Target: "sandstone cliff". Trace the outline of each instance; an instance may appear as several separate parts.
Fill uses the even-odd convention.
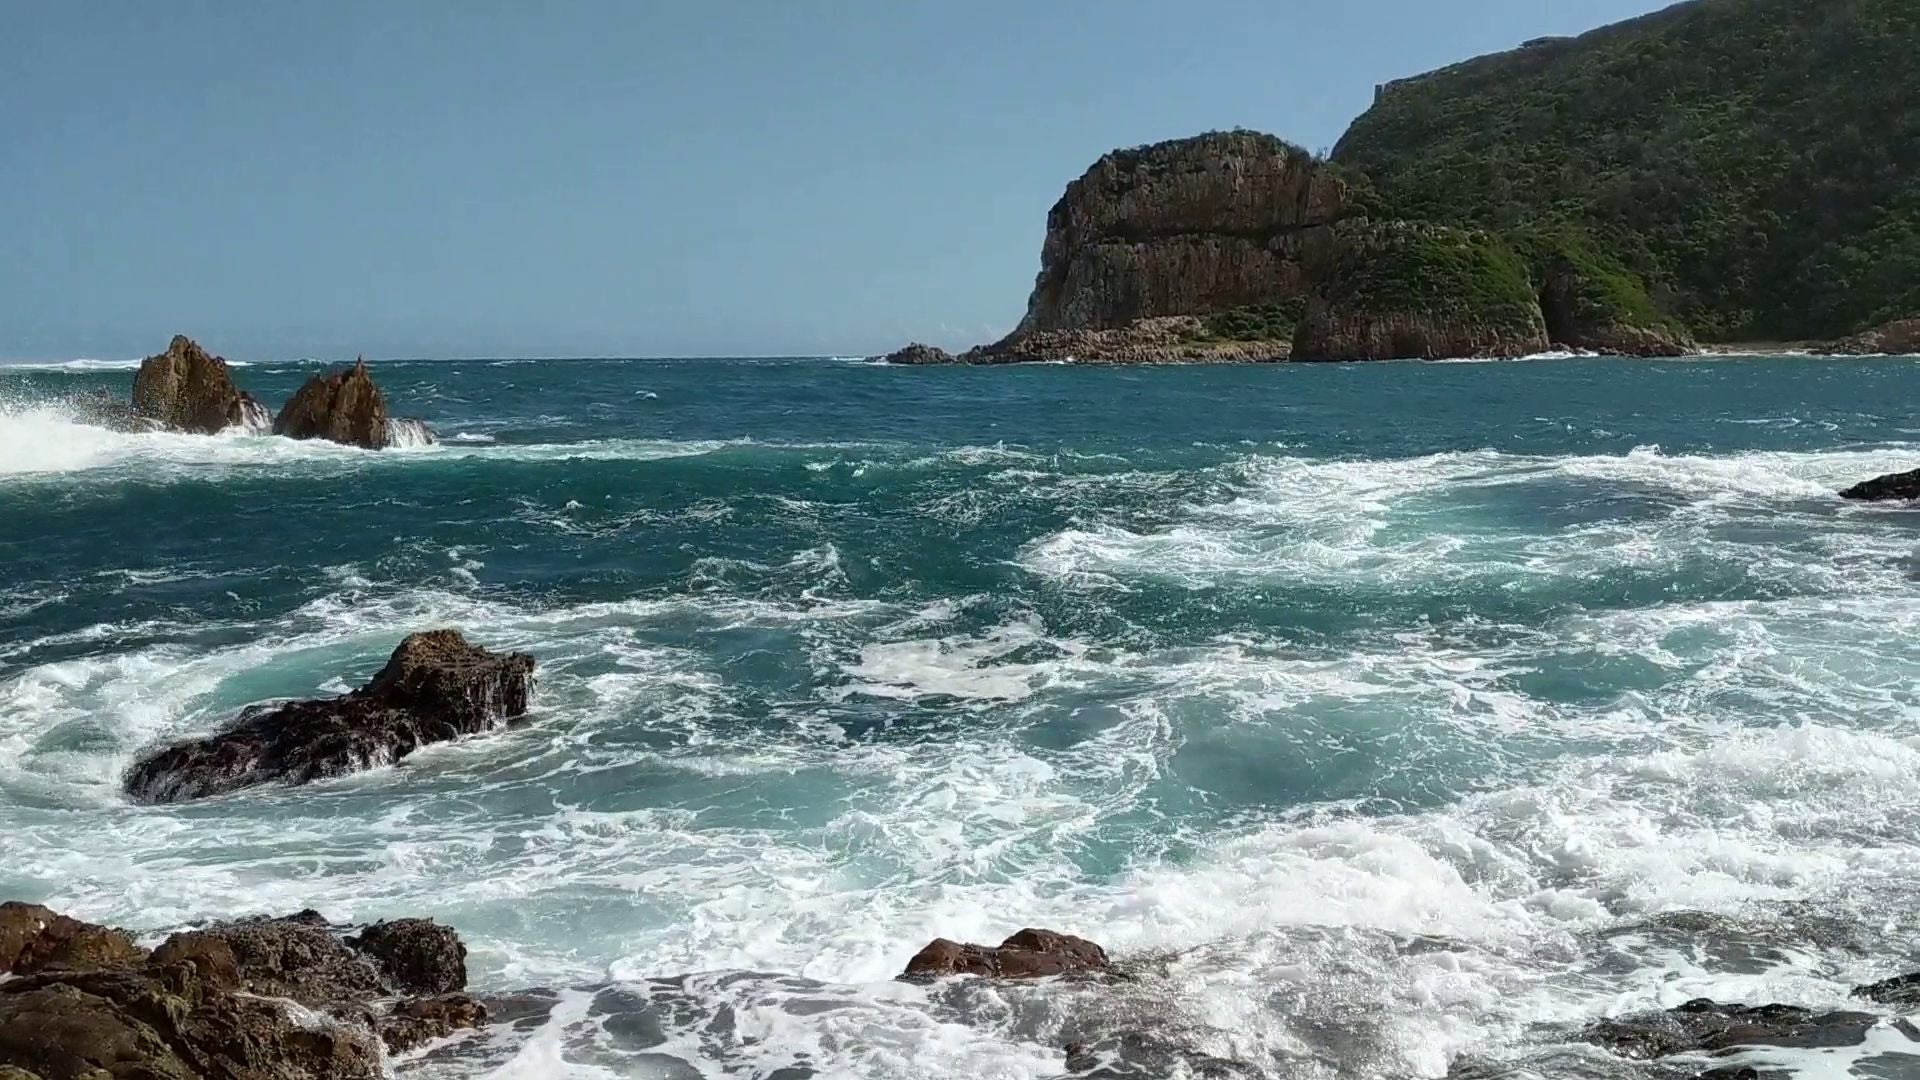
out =
[[[1343,211],[1346,187],[1304,151],[1270,135],[1237,131],[1214,133],[1106,154],[1068,188],[1049,214],[1040,272],[1025,316],[1012,338],[1043,331],[1116,329],[1142,318],[1202,315],[1304,294],[1300,254],[1310,235],[1329,226]]]

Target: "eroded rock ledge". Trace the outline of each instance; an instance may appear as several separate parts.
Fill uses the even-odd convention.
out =
[[[145,802],[175,802],[207,797],[265,783],[302,784],[398,761],[422,746],[487,731],[525,713],[533,681],[534,659],[525,653],[497,654],[471,644],[454,630],[439,630],[407,636],[372,682],[348,695],[247,709],[234,727],[210,737],[184,742],[145,756],[127,774],[124,785],[130,796]]]
[[[79,922],[34,904],[0,903],[0,976],[0,1030],[0,1076],[12,1080],[374,1080],[385,1075],[382,1051],[400,1052],[488,1021],[486,1005],[465,994],[464,948],[452,930],[422,919],[375,925],[355,940],[315,913],[231,921],[172,935],[149,954],[125,931]],[[363,944],[378,931],[378,951]]]

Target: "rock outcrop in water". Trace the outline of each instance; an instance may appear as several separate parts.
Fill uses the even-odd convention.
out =
[[[526,653],[496,654],[470,644],[453,629],[409,635],[370,684],[345,696],[248,709],[234,727],[213,736],[181,743],[144,757],[129,771],[124,784],[131,797],[150,802],[174,802],[206,797],[265,783],[306,783],[395,762],[424,745],[488,731],[526,711],[535,663]]]
[[[424,953],[371,959],[312,911],[282,919],[246,919],[173,935],[149,954],[122,931],[78,922],[35,905],[0,903],[0,974],[14,976],[0,981],[0,1078],[39,1080],[374,1080],[385,1075],[380,1046],[398,1052],[488,1021],[485,1005],[463,994],[441,994],[390,976],[392,969],[433,970],[442,962],[438,939],[452,934],[414,936]],[[73,950],[75,942],[113,943],[109,948]]]
[[[211,435],[234,426],[262,432],[268,427],[265,407],[234,386],[225,359],[211,355],[184,335],[176,335],[166,352],[145,359],[136,374],[132,394],[133,415],[163,429]]]
[[[1920,317],[1893,321],[1828,346],[1823,351],[1838,355],[1920,355]]]
[[[1111,964],[1103,948],[1083,938],[1047,930],[1027,929],[1015,933],[997,947],[958,943],[942,938],[930,943],[909,961],[902,978],[915,979],[968,975],[1006,979],[1022,979],[1107,971]]]
[[[320,439],[377,450],[396,444],[396,424],[407,425],[402,443],[413,444],[432,441],[431,431],[418,421],[397,421],[389,416],[385,399],[363,360],[359,358],[353,367],[312,377],[284,405],[272,423],[273,433],[297,439]]]
[[[1908,472],[1885,475],[1855,485],[1840,492],[1841,498],[1863,501],[1883,501],[1920,500],[1920,469]]]
[[[1343,213],[1347,186],[1304,150],[1261,132],[1236,131],[1211,133],[1107,154],[1070,185],[1049,213],[1040,269],[1024,318],[1009,337],[959,358],[975,363],[1068,358],[1084,361],[1145,362],[1191,359],[1272,359],[1286,354],[1288,334],[1263,343],[1212,341],[1198,323],[1169,323],[1169,319],[1198,317],[1304,296],[1303,251]]]

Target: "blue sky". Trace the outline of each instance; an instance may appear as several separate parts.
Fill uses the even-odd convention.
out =
[[[1657,0],[1354,0],[1338,3],[983,0],[937,4],[900,0],[570,2],[185,0],[0,1],[7,67],[0,98],[0,358],[139,356],[184,331],[230,357],[859,354],[918,338],[958,346],[998,337],[1018,319],[1037,266],[1045,213],[1066,183],[1106,150],[1215,128],[1252,127],[1325,149],[1369,102],[1373,85],[1550,33],[1571,33],[1664,6]]]

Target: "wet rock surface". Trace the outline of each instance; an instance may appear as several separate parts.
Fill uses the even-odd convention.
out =
[[[1840,1010],[1821,1011],[1781,1004],[1753,1006],[1724,1004],[1698,998],[1666,1011],[1597,1022],[1586,1030],[1585,1039],[1627,1058],[1650,1060],[1688,1053],[1716,1053],[1745,1047],[1826,1048],[1856,1046],[1865,1041],[1867,1031],[1880,1021],[1871,1013]]]
[[[1905,501],[1920,500],[1920,469],[1907,472],[1882,476],[1855,485],[1840,492],[1842,498],[1860,501]]]
[[[385,667],[364,687],[344,696],[247,709],[236,725],[216,735],[178,744],[143,757],[128,773],[124,784],[131,797],[148,802],[176,802],[211,796],[271,782],[302,784],[396,762],[424,745],[488,731],[525,712],[532,684],[533,658],[523,653],[497,654],[470,644],[456,631],[442,630],[410,635],[395,650]]]
[[[381,1047],[397,1053],[487,1023],[486,1005],[464,994],[409,998],[406,984],[383,973],[433,971],[442,982],[454,977],[442,965],[465,949],[450,930],[422,920],[400,920],[379,936],[378,956],[358,952],[346,939],[317,914],[236,920],[174,934],[150,954],[135,947],[126,932],[70,920],[33,904],[0,904],[0,973],[14,976],[0,981],[0,1080],[373,1080],[384,1075]],[[60,945],[109,939],[120,945],[67,952],[67,964],[47,960]]]
[[[378,964],[392,984],[411,992],[443,995],[466,987],[466,948],[451,928],[426,919],[409,918],[373,924],[347,943]]]
[[[1022,979],[1108,971],[1112,965],[1102,947],[1083,938],[1046,930],[1024,929],[1011,936],[996,948],[936,939],[910,960],[902,977],[912,979],[967,975],[1006,979]]]

